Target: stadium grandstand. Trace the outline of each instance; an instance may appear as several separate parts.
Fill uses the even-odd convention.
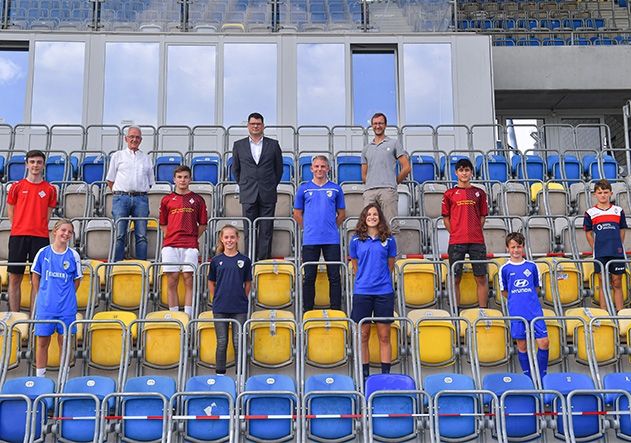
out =
[[[604,177],[612,184],[613,200],[631,218],[630,144],[631,84],[631,8],[627,0],[0,0],[0,442],[292,442],[299,442],[631,441],[631,259],[619,260],[626,268],[622,280],[625,309],[615,311],[609,269],[599,275],[583,229],[583,213],[594,204],[594,183]],[[30,314],[31,279],[28,269],[21,284],[20,312],[10,312],[8,302],[8,191],[25,173],[26,152],[37,149],[46,153],[45,178],[57,188],[59,197],[51,219],[71,218],[75,233],[72,244],[82,258],[83,278],[77,291],[77,334],[64,334],[63,347],[51,340],[46,377],[35,377],[36,323]],[[350,317],[354,276],[349,261],[349,242],[364,204],[360,153],[373,136],[369,118],[377,111],[388,115],[387,136],[398,139],[410,156],[411,174],[398,188],[398,251],[393,274],[396,313],[391,319],[392,373],[378,375],[380,360],[376,325],[369,319],[356,324]],[[258,223],[244,219],[231,166],[233,142],[247,136],[247,116],[256,110],[265,116],[265,135],[280,141],[284,169],[273,224],[272,260],[254,261],[247,323],[213,318],[208,276],[220,229],[229,223],[256,240]],[[347,217],[341,227],[342,310],[330,309],[327,267],[318,264],[315,310],[302,313],[302,232],[292,215],[297,186],[312,178],[310,167],[314,155],[326,155],[331,164],[331,178],[344,189]],[[163,239],[158,223],[160,200],[174,190],[173,171],[181,164],[192,168],[191,189],[205,198],[209,223],[200,240],[200,260],[194,271],[193,315],[168,310],[166,275],[159,257]],[[479,308],[471,260],[464,260],[460,302],[456,303],[454,270],[447,260],[448,233],[440,212],[443,194],[456,183],[454,164],[465,157],[475,165],[474,183],[488,194],[489,213],[484,226],[488,265],[489,307]],[[113,261],[117,226],[112,219],[112,192],[105,181],[111,154],[124,147],[125,132],[134,125],[142,129],[141,150],[152,158],[156,183],[149,191],[148,260],[136,260],[132,240],[123,261]],[[520,368],[510,322],[524,321],[529,362],[537,369],[535,331],[527,321],[510,317],[499,287],[499,268],[508,260],[504,237],[515,230],[526,235],[525,256],[536,263],[541,275],[541,303],[550,341],[548,375],[527,377]],[[236,352],[229,340],[227,375],[216,374],[217,322],[228,322],[240,345]],[[363,380],[360,326],[370,323],[372,376]],[[246,248],[241,234],[240,251],[254,258],[254,241]],[[600,288],[606,296],[606,309],[600,309]],[[631,235],[625,236],[624,250],[631,251]],[[177,294],[183,300],[183,280]]]

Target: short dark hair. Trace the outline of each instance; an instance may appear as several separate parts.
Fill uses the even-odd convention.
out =
[[[45,162],[46,157],[44,153],[40,150],[31,150],[27,152],[25,160],[27,163],[30,158],[38,157],[41,157]]]
[[[609,181],[605,179],[599,179],[594,185],[594,191],[599,190],[607,190],[612,191],[612,187]]]
[[[257,112],[252,112],[254,113],[249,114],[247,121],[249,122],[252,118],[259,120],[261,120],[262,123],[264,123],[264,118],[261,114]]]
[[[522,233],[516,232],[512,232],[507,235],[507,236],[505,241],[507,248],[510,242],[510,241],[514,241],[519,245],[525,245],[525,237]]]
[[[385,114],[380,112],[377,112],[372,116],[370,122],[372,126],[372,124],[374,119],[379,117],[383,117],[384,119],[385,124],[387,125],[387,118]]]
[[[190,167],[186,165],[179,165],[174,171],[173,177],[174,175],[174,178],[176,174],[182,172],[188,172],[190,177],[191,175],[192,177],[192,172]]]
[[[474,168],[472,162],[467,158],[460,158],[455,164],[455,170],[457,170],[461,168],[468,168],[472,170],[474,170]]]

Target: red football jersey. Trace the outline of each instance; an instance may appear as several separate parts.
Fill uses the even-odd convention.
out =
[[[167,226],[167,232],[162,245],[166,247],[187,248],[198,248],[198,225],[206,225],[208,221],[206,204],[203,198],[192,191],[182,196],[174,192],[162,198],[160,209],[160,218],[159,222],[161,226]]]
[[[22,179],[12,185],[9,190],[7,197],[7,204],[14,206],[13,222],[11,228],[11,235],[16,236],[29,236],[49,238],[48,223],[48,210],[55,207],[57,203],[56,188],[49,183],[45,181],[38,183],[33,183],[25,179]]]
[[[445,192],[442,202],[442,217],[450,217],[451,229],[449,244],[465,244],[469,243],[480,244],[484,244],[483,228],[480,222],[480,218],[488,215],[488,209],[486,193],[478,187],[473,186],[468,188],[463,188],[455,187]]]

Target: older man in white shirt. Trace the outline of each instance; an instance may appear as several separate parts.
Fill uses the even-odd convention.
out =
[[[142,136],[140,128],[133,126],[128,129],[125,139],[128,148],[115,152],[111,157],[108,172],[106,178],[108,186],[113,190],[112,214],[117,226],[117,234],[114,261],[119,261],[123,259],[125,254],[125,242],[128,224],[126,220],[118,220],[124,217],[148,217],[149,213],[148,192],[150,188],[155,182],[152,162],[149,156],[139,150],[142,140]],[[147,220],[136,220],[134,230],[136,259],[147,260]]]

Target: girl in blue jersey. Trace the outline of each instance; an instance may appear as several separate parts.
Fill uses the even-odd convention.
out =
[[[353,295],[353,304],[351,318],[356,322],[367,317],[392,317],[394,313],[394,291],[391,277],[396,253],[396,243],[387,224],[380,207],[376,204],[370,204],[362,210],[356,228],[356,233],[350,241],[350,255],[355,276]],[[380,352],[380,357],[382,373],[389,373],[391,364],[390,321],[383,320],[376,323]],[[370,322],[363,324],[361,330],[362,344],[362,369],[364,378],[369,377],[369,350]]]
[[[235,319],[242,325],[247,320],[248,308],[248,296],[250,292],[252,276],[251,271],[251,260],[238,251],[239,232],[234,226],[226,225],[220,230],[217,250],[217,254],[211,261],[208,282],[210,296],[213,297],[213,315],[215,319]],[[216,356],[216,374],[226,374],[226,360],[228,336],[228,322],[216,322],[215,327],[217,341]],[[238,334],[233,331],[233,344],[236,356],[238,354]]]
[[[32,293],[37,295],[30,302],[35,305],[34,320],[61,320],[72,334],[76,333],[76,327],[69,329],[72,322],[76,321],[77,307],[76,292],[82,276],[82,269],[80,257],[76,251],[69,247],[69,243],[73,236],[74,232],[72,223],[66,219],[60,219],[55,224],[53,230],[53,243],[39,250],[34,259],[31,271]],[[36,375],[40,377],[45,376],[51,336],[58,331],[59,350],[63,349],[63,330],[61,325],[53,323],[36,323],[35,328],[35,334],[38,338],[36,348]]]

